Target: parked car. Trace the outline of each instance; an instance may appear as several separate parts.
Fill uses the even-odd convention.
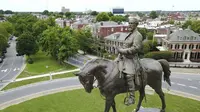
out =
[[[0,63],[2,63],[3,62],[3,58],[0,57]]]

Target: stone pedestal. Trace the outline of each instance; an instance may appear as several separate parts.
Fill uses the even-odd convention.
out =
[[[141,109],[137,112],[160,112],[160,109],[154,108],[139,108]]]

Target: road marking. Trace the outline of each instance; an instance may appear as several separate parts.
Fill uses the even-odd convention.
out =
[[[178,83],[177,84],[177,85],[182,86],[186,86],[186,85]]]
[[[173,82],[171,82],[171,84],[176,84]]]
[[[0,71],[2,72],[7,72],[7,69],[3,70]]]
[[[188,81],[192,81],[192,79],[188,79]]]
[[[20,68],[17,68],[17,70],[20,70]]]
[[[4,64],[7,60],[7,57],[3,62],[1,66],[0,65],[0,70]]]
[[[199,89],[197,87],[193,86],[189,86],[189,87],[195,89]]]
[[[17,69],[16,68],[12,71],[16,71]]]

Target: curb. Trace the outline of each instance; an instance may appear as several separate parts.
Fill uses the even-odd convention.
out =
[[[49,90],[36,93],[34,93],[30,95],[25,96],[9,101],[2,104],[0,104],[0,110],[7,108],[7,107],[21,103],[35,98],[48,95],[60,92],[68,91],[73,90],[79,89],[83,88],[82,85],[78,85],[76,86],[62,87],[60,88]]]
[[[166,93],[173,95],[174,95],[186,98],[193,99],[193,100],[200,101],[200,96],[195,95],[188,93],[183,92],[175,90],[169,90],[165,88],[162,88],[163,92]],[[148,87],[144,88],[150,91],[152,91],[153,94],[154,92],[154,90],[150,87]]]

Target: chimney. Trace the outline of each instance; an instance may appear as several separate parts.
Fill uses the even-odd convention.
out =
[[[101,22],[100,25],[103,26],[103,22]]]

